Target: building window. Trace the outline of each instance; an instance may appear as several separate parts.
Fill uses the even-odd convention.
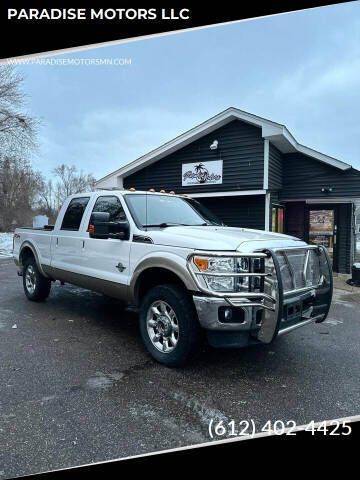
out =
[[[276,205],[273,205],[272,208],[272,229],[271,227],[272,232],[284,233],[284,207]]]

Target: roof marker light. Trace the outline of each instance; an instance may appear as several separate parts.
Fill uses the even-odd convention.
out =
[[[154,188],[150,188],[149,191],[150,192],[155,192],[155,189]]]
[[[161,189],[163,190],[160,190],[160,193],[166,193],[165,190]]]
[[[169,193],[172,195],[175,195],[175,193],[172,189]]]
[[[132,187],[128,190],[132,191],[136,191],[134,187]]]

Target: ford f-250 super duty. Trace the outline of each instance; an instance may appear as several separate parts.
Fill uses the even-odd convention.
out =
[[[323,246],[309,245],[295,237],[252,229],[227,227],[214,215],[196,200],[180,195],[129,190],[101,191],[70,196],[63,205],[54,226],[47,226],[42,229],[17,228],[14,235],[14,259],[22,276],[25,293],[29,300],[36,301],[43,300],[49,295],[52,282],[57,280],[70,283],[138,305],[140,309],[140,332],[146,348],[155,359],[169,366],[181,366],[199,347],[199,342],[205,333],[208,341],[214,347],[240,347],[258,343],[269,344],[279,335],[312,322],[322,322],[328,314],[332,296],[332,273],[328,254]]]

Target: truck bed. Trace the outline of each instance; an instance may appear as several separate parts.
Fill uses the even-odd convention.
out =
[[[20,227],[15,229],[14,236],[14,245],[13,256],[16,261],[19,261],[19,250],[24,241],[29,243],[34,248],[40,264],[49,265],[51,260],[51,253],[52,233],[55,226],[47,226],[43,227]]]

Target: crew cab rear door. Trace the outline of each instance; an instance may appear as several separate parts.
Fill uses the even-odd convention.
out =
[[[59,213],[52,236],[51,249],[51,267],[55,269],[57,278],[64,279],[69,277],[63,274],[67,272],[81,273],[80,262],[81,249],[83,237],[82,226],[84,218],[84,214],[88,206],[90,200],[90,196],[79,195],[78,197],[71,198],[67,200]]]

